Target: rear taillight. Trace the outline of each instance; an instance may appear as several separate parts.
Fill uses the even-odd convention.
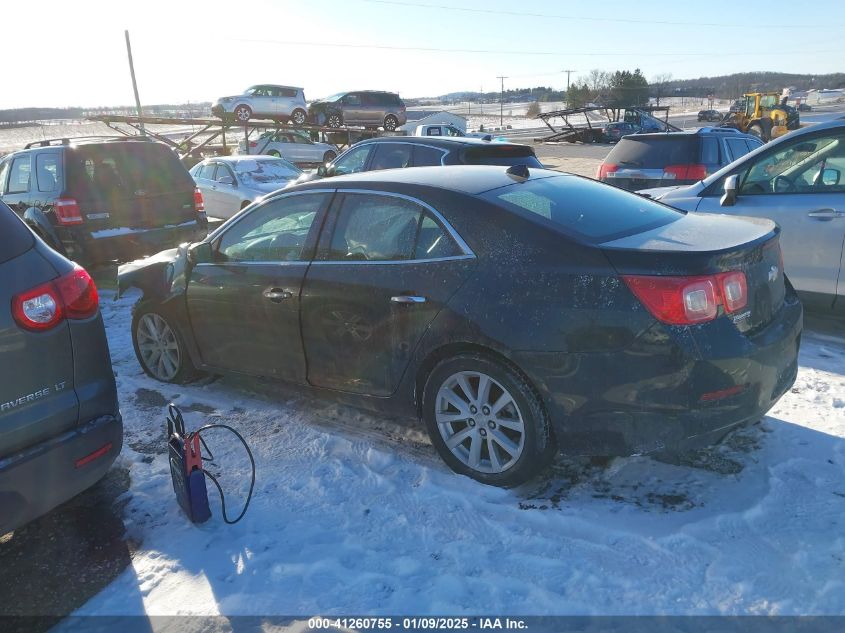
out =
[[[98,306],[98,294],[95,285],[88,272],[78,266],[72,272],[25,292],[15,295],[12,299],[12,315],[20,327],[32,331],[44,331],[53,328],[65,319],[86,319],[96,314]]]
[[[619,168],[619,166],[614,164],[610,164],[602,163],[597,172],[597,180],[604,180],[610,172],[611,173],[616,172]]]
[[[699,164],[691,164],[689,165],[671,165],[664,167],[663,179],[678,180],[701,180],[707,176],[706,166]]]
[[[746,276],[743,272],[738,271],[706,276],[622,276],[626,284],[653,316],[665,323],[675,325],[689,325],[706,322],[715,319],[720,305],[728,313],[733,313],[745,307],[748,301]]]
[[[194,193],[194,201],[195,211],[198,213],[204,212],[204,199],[202,193],[199,188],[195,188]]]
[[[73,198],[57,198],[53,206],[58,223],[62,225],[75,225],[82,224],[84,220],[77,200]]]

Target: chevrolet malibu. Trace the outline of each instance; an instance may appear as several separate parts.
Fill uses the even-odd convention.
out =
[[[517,165],[414,168],[361,173],[304,184],[270,195],[220,227],[206,239],[120,268],[119,287],[137,286],[144,292],[133,313],[132,336],[140,366],[156,380],[182,383],[201,371],[244,374],[296,383],[343,402],[424,421],[434,446],[451,469],[491,485],[514,486],[538,473],[558,451],[568,455],[624,455],[679,450],[717,441],[738,425],[760,418],[795,381],[803,309],[782,270],[777,224],[763,219],[717,217],[681,212],[642,197],[580,177]]]

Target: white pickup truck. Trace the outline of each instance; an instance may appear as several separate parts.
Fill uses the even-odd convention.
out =
[[[492,140],[492,135],[484,133],[466,133],[453,125],[444,123],[442,124],[425,124],[417,126],[414,132],[414,136],[458,137],[467,137],[480,138],[486,140]]]

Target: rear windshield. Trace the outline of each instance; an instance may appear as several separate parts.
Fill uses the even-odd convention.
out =
[[[0,264],[19,256],[29,250],[33,245],[34,240],[31,232],[6,204],[0,201]]]
[[[466,149],[464,155],[464,162],[469,165],[490,165],[509,166],[519,164],[523,164],[529,167],[542,168],[541,164],[537,159],[532,148],[528,147],[503,145],[488,145],[490,146],[473,147]]]
[[[610,152],[605,159],[605,163],[628,167],[644,169],[658,169],[670,165],[681,165],[697,163],[698,159],[699,140],[696,136],[685,134],[681,136],[659,135],[644,137],[638,136],[623,138]]]
[[[160,143],[127,141],[87,145],[71,148],[67,153],[66,163],[68,193],[83,199],[89,197],[106,193],[123,193],[130,196],[141,190],[147,195],[192,191],[195,186],[190,176],[175,154],[168,148]]]
[[[589,179],[570,176],[556,176],[517,183],[486,192],[483,197],[508,209],[588,242],[599,243],[646,231],[672,222],[682,217],[683,213],[640,196],[611,186],[598,183]]]

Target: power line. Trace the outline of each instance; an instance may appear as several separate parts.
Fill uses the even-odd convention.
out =
[[[745,30],[752,28],[779,29],[792,29],[845,28],[845,24],[763,24],[739,21],[728,23],[692,22],[627,18],[596,17],[556,14],[534,13],[519,11],[474,8],[417,2],[411,2],[395,0],[359,0],[363,2],[411,7],[466,12],[470,13],[551,19],[559,19],[577,21],[604,22],[612,22],[632,24],[639,24],[700,27],[741,28]]]
[[[306,41],[265,39],[235,38],[225,38],[229,41],[248,43],[322,47],[430,52],[483,54],[550,56],[614,57],[629,57],[633,56],[646,57],[733,57],[740,55],[747,57],[753,55],[769,57],[781,55],[795,57],[796,53],[792,51],[762,51],[750,54],[746,51],[737,51],[718,53],[702,52],[606,52],[560,51],[529,51],[490,49],[470,49],[435,47],[385,45]],[[830,49],[817,51],[801,50],[802,54],[815,54],[840,53],[838,49]]]

